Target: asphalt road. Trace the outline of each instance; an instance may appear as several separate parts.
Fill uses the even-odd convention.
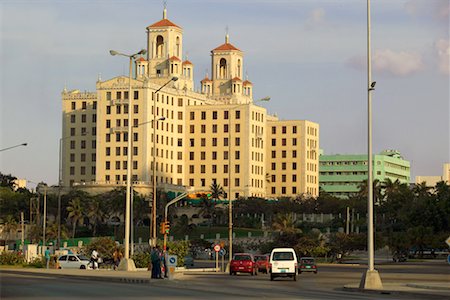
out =
[[[261,274],[254,276],[244,274],[236,276],[230,276],[226,274],[214,275],[207,274],[185,275],[182,280],[171,281],[163,280],[148,284],[112,283],[114,282],[81,280],[29,275],[21,275],[6,273],[1,273],[1,284],[0,299],[7,299],[123,299],[234,299],[251,298],[274,299],[427,299],[426,295],[421,297],[399,294],[375,294],[346,291],[341,288],[346,284],[359,282],[364,267],[338,265],[321,267],[318,274],[306,273],[299,275],[297,282],[282,278],[270,282],[269,275]],[[382,279],[386,281],[396,281],[413,282],[418,280],[431,282],[448,278],[449,266],[442,264],[409,264],[379,266]]]

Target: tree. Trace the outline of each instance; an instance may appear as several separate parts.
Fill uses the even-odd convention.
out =
[[[213,200],[219,200],[219,199],[224,197],[225,196],[225,192],[223,188],[223,187],[219,186],[221,185],[214,182],[213,182],[210,187],[210,190],[212,197]]]
[[[280,232],[281,234],[288,233],[298,233],[302,231],[300,229],[296,227],[296,220],[294,220],[293,214],[289,213],[285,213],[287,214],[277,214],[275,218],[272,223],[272,228],[276,231]]]
[[[93,198],[89,203],[89,209],[87,215],[90,219],[90,223],[91,221],[93,225],[93,236],[96,236],[97,230],[97,226],[100,222],[104,222],[106,218],[106,214],[104,210],[104,206],[98,198]]]
[[[72,225],[72,238],[74,238],[77,224],[81,225],[83,224],[84,212],[84,208],[83,206],[80,198],[75,198],[70,201],[68,208],[67,206],[67,210],[69,213],[68,217],[71,221]]]
[[[15,180],[17,180],[17,178],[11,175],[12,174],[7,175],[0,173],[0,186],[2,187],[6,187],[12,190],[14,189],[15,184]]]
[[[16,234],[19,227],[19,226],[16,220],[13,215],[7,215],[4,221],[4,226],[3,230],[6,234],[5,236],[5,240],[9,240],[14,239]]]

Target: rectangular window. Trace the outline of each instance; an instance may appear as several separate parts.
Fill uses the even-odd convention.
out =
[[[286,146],[286,138],[283,138],[282,141],[282,146]]]
[[[292,152],[292,157],[295,158],[297,157],[297,152],[298,151],[294,150]]]
[[[228,151],[224,151],[224,160],[227,160],[229,155]]]
[[[240,146],[240,139],[241,138],[237,137],[235,139],[235,146]]]
[[[206,140],[207,139],[203,138],[201,140],[201,146],[204,147],[206,146]]]
[[[190,112],[190,120],[195,120],[195,112],[191,111],[193,112]]]
[[[292,145],[295,146],[297,145],[297,138],[293,138],[292,141]]]
[[[74,110],[76,109],[76,102],[71,102],[71,109]]]
[[[213,147],[217,146],[217,138],[213,138],[212,141],[212,146],[215,146]]]
[[[235,113],[235,119],[240,119],[240,110],[236,110]]]
[[[276,127],[274,126],[272,126],[272,134],[276,134]]]
[[[178,98],[178,106],[181,107],[183,106],[183,98]]]
[[[292,176],[292,182],[297,182],[297,176],[298,175],[294,174]]]
[[[76,116],[75,115],[71,115],[70,118],[71,123],[75,123],[76,121]]]
[[[70,134],[71,136],[75,136],[76,134],[76,129],[74,128],[70,128]]]
[[[134,112],[135,114],[139,113],[139,109],[138,105],[134,105]]]
[[[116,99],[121,99],[121,92],[119,91],[117,92],[116,93]]]
[[[297,132],[297,126],[293,126],[293,134],[296,134]]]
[[[106,106],[106,114],[109,114],[107,115],[111,114],[111,106]]]
[[[217,111],[213,111],[212,115],[212,119],[216,120],[218,115]]]
[[[82,114],[81,117],[81,119],[82,123],[86,123],[87,118],[86,114]]]
[[[116,114],[121,114],[121,105],[116,105]]]
[[[272,156],[270,157],[275,158],[276,158],[276,151],[273,151],[271,152]]]
[[[121,134],[120,133],[116,133],[116,142],[120,142],[121,140]]]
[[[224,165],[224,173],[227,174],[228,172],[228,165]]]
[[[201,160],[205,160],[206,158],[206,152],[202,151],[201,154]]]
[[[71,140],[73,141],[70,141],[70,149],[75,149],[75,144],[76,146],[75,141]]]
[[[213,133],[217,133],[217,124],[213,124],[212,127],[212,131]]]
[[[106,161],[105,169],[108,170],[110,170],[110,161]]]
[[[206,111],[202,111],[201,114],[201,120],[206,120]]]
[[[178,112],[178,120],[183,120],[183,112]]]
[[[228,146],[228,138],[224,138],[224,146]]]
[[[134,98],[135,100],[139,99],[139,91],[134,91]]]
[[[121,161],[120,163],[120,161],[116,161],[115,164],[115,168],[116,170],[120,170]]]
[[[97,108],[97,101],[93,101],[92,106],[92,107],[95,111]]]
[[[287,127],[286,126],[282,126],[282,133],[285,134],[286,134],[287,130]]]
[[[206,125],[201,125],[201,133],[206,133]]]
[[[84,101],[82,103],[82,108],[83,110],[87,109],[87,103],[88,102]]]
[[[72,153],[70,155],[70,162],[75,162],[75,155],[76,154]]]
[[[121,147],[116,147],[116,156],[120,156],[121,154]]]
[[[272,139],[272,146],[276,146],[276,139]]]
[[[240,159],[240,151],[235,151],[235,158],[236,160]]]
[[[195,169],[194,165],[190,165],[189,168],[189,172],[190,174],[194,174],[195,170]]]
[[[229,128],[228,124],[224,124],[224,133],[228,133]]]
[[[111,92],[106,92],[106,100],[111,100]]]
[[[240,124],[235,124],[235,132],[238,133],[240,132]]]
[[[284,150],[282,152],[282,158],[286,158],[287,154],[287,152],[288,151]]]
[[[229,119],[229,111],[224,111],[224,119],[227,120]]]

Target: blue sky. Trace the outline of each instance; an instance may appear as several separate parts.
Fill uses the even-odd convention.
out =
[[[225,28],[229,28],[230,42],[244,52],[244,71],[254,85],[254,99],[271,96],[271,102],[263,104],[271,114],[276,113],[280,119],[307,119],[320,124],[320,147],[328,154],[367,153],[366,33],[366,0],[246,0],[168,0],[167,4],[168,18],[184,29],[183,49],[195,67],[196,88],[210,67],[210,50],[224,42]],[[58,147],[61,134],[61,92],[63,88],[95,91],[95,82],[99,74],[104,79],[127,73],[127,61],[108,55],[110,49],[133,53],[146,46],[145,28],[162,18],[163,1],[137,0],[0,0],[0,149],[27,141],[29,145],[0,153],[0,171],[20,178],[56,184],[58,173]],[[450,161],[449,32],[449,0],[372,0],[372,24],[373,80],[378,81],[373,97],[374,138],[373,143],[374,154],[385,149],[397,149],[412,165],[412,181],[416,175],[442,175],[442,163]]]

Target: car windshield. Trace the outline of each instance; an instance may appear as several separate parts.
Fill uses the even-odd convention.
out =
[[[267,260],[266,259],[266,257],[264,256],[255,256],[255,261]]]
[[[273,255],[273,260],[276,261],[287,261],[294,260],[294,256],[292,252],[274,252]]]
[[[236,255],[234,258],[234,260],[241,261],[247,260],[251,260],[251,257],[248,255]]]
[[[81,260],[89,260],[89,258],[83,255],[78,255],[78,258]]]
[[[301,262],[304,264],[314,264],[314,259],[301,259]]]

